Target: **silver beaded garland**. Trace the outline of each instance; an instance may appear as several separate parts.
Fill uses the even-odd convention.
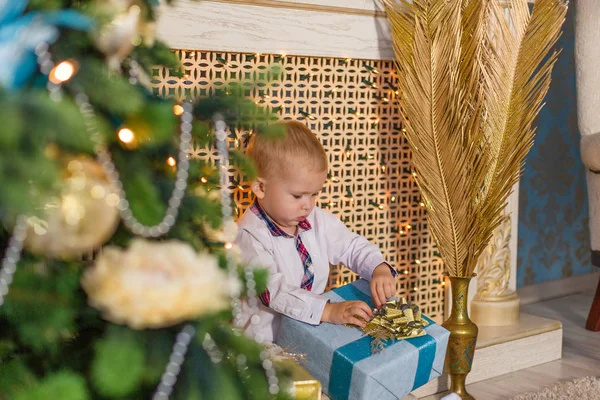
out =
[[[2,268],[0,271],[0,306],[4,305],[4,298],[8,293],[10,284],[12,283],[14,273],[15,273],[17,264],[20,259],[21,253],[26,236],[27,230],[27,222],[25,216],[22,215],[18,217],[4,257],[2,261]]]
[[[172,392],[174,384],[175,384],[179,373],[190,343],[195,334],[195,328],[188,323],[177,336],[175,343],[167,365],[165,371],[161,376],[161,380],[153,397],[153,400],[167,400]]]
[[[103,143],[99,141],[100,136],[95,126],[94,112],[89,100],[85,94],[79,92],[75,99],[82,113],[86,117],[86,127],[92,138],[96,138],[96,146],[97,158],[108,177],[109,182],[116,188],[119,199],[117,206],[124,224],[136,235],[146,237],[158,237],[167,233],[175,223],[178,213],[187,185],[189,162],[187,155],[192,138],[192,116],[193,106],[189,102],[183,103],[183,113],[181,117],[180,134],[180,141],[175,185],[170,197],[166,213],[161,222],[153,226],[145,226],[138,221],[133,214],[126,198],[122,183],[119,178],[119,174],[109,152]]]

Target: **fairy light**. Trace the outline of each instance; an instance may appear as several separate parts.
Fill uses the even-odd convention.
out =
[[[419,204],[421,207],[425,207],[425,203],[424,202],[420,202]]]
[[[351,191],[350,186],[346,186],[346,191],[345,196],[346,198],[351,200],[353,199],[353,195]]]
[[[67,60],[61,62],[54,67],[49,73],[48,78],[52,83],[56,84],[60,84],[67,81],[75,74],[77,66],[73,61]]]
[[[177,104],[173,106],[173,113],[177,116],[181,116],[183,114],[184,110],[182,106],[178,104]]]
[[[226,250],[232,249],[233,245],[231,242],[227,242],[224,246]]]
[[[419,259],[415,259],[414,262],[414,263],[418,265],[422,263],[421,262]]]
[[[128,144],[132,143],[135,138],[134,134],[130,129],[126,128],[121,128],[118,133],[118,137],[120,141],[126,144]]]
[[[405,269],[403,272],[403,274],[408,275],[409,273],[409,271]]]
[[[404,235],[407,233],[403,230],[400,230],[399,234],[400,232],[400,235]]]
[[[396,201],[396,196],[392,196],[390,200],[391,200],[392,203],[395,203]]]
[[[176,166],[176,162],[177,163],[174,157],[170,156],[167,160],[167,164],[172,167]]]
[[[209,181],[208,180],[207,178],[203,176],[203,177],[200,178],[200,181],[204,184],[205,184]]]
[[[406,225],[406,230],[408,230],[412,229],[412,226],[409,224]]]

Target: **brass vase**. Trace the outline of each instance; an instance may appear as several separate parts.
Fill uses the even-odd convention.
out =
[[[458,394],[463,400],[474,399],[466,390],[465,383],[467,375],[471,370],[478,330],[478,326],[469,319],[467,304],[469,283],[472,277],[450,277],[452,296],[451,313],[449,318],[441,325],[450,331],[450,336],[446,356],[446,369],[450,375],[450,391]]]

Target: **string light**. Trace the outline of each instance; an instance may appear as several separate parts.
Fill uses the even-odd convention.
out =
[[[372,73],[374,74],[378,74],[380,72],[377,69],[365,63],[363,63],[363,66]]]
[[[372,89],[376,89],[378,88],[377,84],[363,77],[362,82],[363,83],[368,86],[372,88]]]
[[[424,202],[420,202],[419,204],[421,207],[425,207],[425,203]]]
[[[200,181],[204,184],[205,184],[209,181],[208,180],[207,178],[203,176],[203,177],[200,178]]]
[[[408,230],[412,229],[412,227],[409,223],[408,225],[407,223],[406,228]]]
[[[69,80],[75,73],[77,68],[77,64],[73,61],[69,60],[65,60],[56,65],[49,73],[48,78],[52,83],[56,84],[60,84]]]
[[[422,263],[421,262],[419,259],[415,259],[414,262],[414,263],[418,265]]]
[[[316,117],[309,113],[310,112],[303,111],[301,108],[298,112],[306,118],[310,119],[311,120],[316,120]]]
[[[392,196],[391,198],[391,202],[394,203],[395,203],[396,199],[396,196]]]
[[[175,167],[176,165],[176,161],[174,157],[170,156],[167,160],[167,164],[172,167]]]
[[[349,141],[346,142],[345,155],[347,159],[350,158],[351,154],[351,149]]]
[[[173,113],[177,116],[181,116],[183,114],[184,110],[184,109],[181,105],[177,104],[173,106]]]
[[[408,275],[409,273],[409,271],[405,269],[403,272],[403,274]]]
[[[345,197],[348,199],[352,200],[353,198],[352,192],[351,191],[350,186],[346,186],[346,192]]]
[[[132,143],[135,138],[134,134],[130,129],[126,128],[121,128],[118,133],[118,137],[120,141],[126,144],[128,144]]]
[[[224,245],[225,249],[227,249],[228,250],[232,248],[233,246],[233,244],[229,242],[228,242]]]
[[[217,61],[219,61],[224,66],[228,65],[228,61],[222,57],[218,56],[216,57]]]
[[[361,114],[358,110],[353,108],[349,108],[348,110],[350,114],[353,114],[357,116],[358,117],[362,116],[361,115]]]
[[[336,87],[330,90],[324,92],[325,96],[328,97],[338,90],[344,86],[338,85]]]

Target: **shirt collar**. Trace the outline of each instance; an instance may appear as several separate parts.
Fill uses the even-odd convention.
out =
[[[256,199],[250,208],[253,213],[259,217],[265,223],[271,234],[273,236],[277,237],[282,236],[290,238],[295,236],[290,235],[282,230],[268,215],[260,205]],[[298,226],[302,231],[306,231],[312,229],[311,225],[307,219],[305,219],[299,222]]]

